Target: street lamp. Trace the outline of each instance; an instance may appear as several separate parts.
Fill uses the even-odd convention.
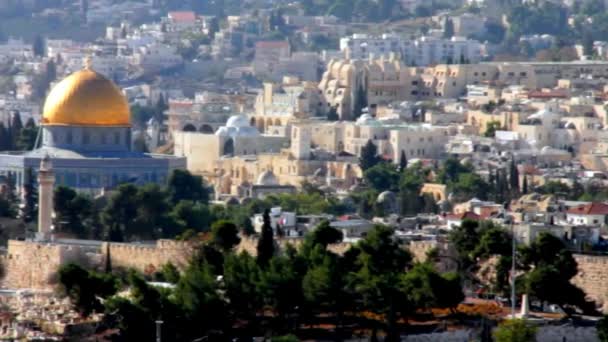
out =
[[[163,323],[163,321],[161,320],[157,320],[155,321],[156,325],[156,342],[162,342],[161,331],[161,326]]]

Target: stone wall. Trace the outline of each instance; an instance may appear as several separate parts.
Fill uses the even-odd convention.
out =
[[[155,245],[141,245],[121,243],[109,243],[109,249],[112,267],[129,268],[133,268],[139,271],[147,274],[151,274],[159,270],[164,264],[171,263],[181,269],[185,267],[190,257],[194,252],[194,245],[185,242],[170,240],[158,240]],[[104,263],[107,257],[108,243],[104,242],[101,246],[100,251],[102,255],[101,259]]]
[[[433,249],[437,250],[438,258],[434,264],[439,272],[449,272],[456,271],[458,266],[456,259],[456,252],[447,242],[433,241],[411,241],[408,246],[409,251],[411,252],[415,262],[425,262],[427,259],[427,253]]]
[[[601,307],[604,312],[608,312],[608,256],[597,256],[575,254],[574,257],[578,264],[578,274],[573,278],[572,283],[578,286],[587,294],[588,298],[593,300]]]
[[[69,262],[86,262],[87,259],[86,254],[87,250],[72,246],[63,246],[54,244],[40,243],[25,241],[8,240],[8,253],[1,256],[0,260],[4,268],[4,276],[1,283],[2,287],[9,288],[48,288],[50,284],[53,284],[56,278],[56,273],[60,265]]]
[[[0,284],[4,288],[17,288],[50,289],[56,282],[56,273],[60,266],[69,263],[75,263],[102,270],[107,259],[108,243],[93,243],[85,241],[72,240],[68,243],[47,243],[28,241],[9,240],[7,254],[0,256],[0,261],[4,268],[4,276]],[[169,262],[174,264],[179,268],[183,268],[195,249],[188,243],[169,240],[158,240],[156,244],[142,245],[119,243],[110,243],[109,248],[112,267],[117,268],[133,268],[141,272],[150,274],[156,271]]]

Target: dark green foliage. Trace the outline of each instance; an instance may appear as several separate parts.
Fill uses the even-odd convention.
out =
[[[264,220],[262,228],[260,237],[258,241],[257,248],[257,258],[258,264],[262,266],[266,266],[272,257],[275,253],[274,236],[273,229],[271,225],[270,214],[270,210],[266,209],[264,213],[263,220]]]
[[[493,332],[494,341],[499,342],[530,342],[536,340],[536,332],[537,328],[533,326],[528,324],[525,320],[519,319],[510,319],[502,322],[497,329]]]
[[[5,151],[6,151],[11,149],[11,139],[9,134],[9,130],[6,127],[3,122],[0,122],[0,150]]]
[[[359,164],[362,170],[365,171],[381,162],[382,158],[378,154],[377,147],[371,140],[367,140],[369,141],[361,148],[361,155],[359,159]]]
[[[401,172],[402,172],[407,168],[408,164],[407,158],[404,150],[402,150],[400,156],[399,163],[399,167],[398,171]]]
[[[196,202],[198,201],[206,204],[209,200],[209,191],[206,187],[201,177],[190,174],[190,172],[182,170],[174,170],[168,182],[168,191],[171,202],[175,204],[182,200],[188,200]]]
[[[394,191],[398,191],[398,186],[400,175],[395,166],[391,163],[379,163],[369,168],[364,171],[364,177],[367,184],[377,191],[380,192],[388,190]]]
[[[330,226],[330,223],[327,221],[323,221],[315,228],[311,234],[312,240],[313,245],[319,245],[324,247],[324,248],[331,244],[333,244],[341,242],[343,238],[342,232]]]
[[[33,47],[32,45],[33,52],[35,56],[41,57],[45,55],[45,42],[42,36],[38,35],[34,38]]]
[[[357,90],[355,97],[353,111],[353,119],[357,119],[358,118],[363,114],[363,111],[368,105],[367,97],[368,98],[367,92],[363,85],[360,85]]]
[[[20,130],[16,141],[15,142],[15,149],[22,151],[29,151],[33,149],[39,132],[39,128],[35,124],[34,120],[30,117],[26,123],[25,127]]]
[[[453,37],[454,35],[454,24],[451,18],[449,18],[449,17],[445,19],[444,29],[443,36],[444,38],[449,39]]]
[[[240,243],[240,239],[238,235],[238,229],[236,225],[229,221],[224,220],[220,220],[213,223],[211,228],[213,243],[217,246],[224,251],[231,251],[234,247]]]
[[[608,316],[604,315],[599,321],[597,324],[598,339],[602,342],[608,342]]]
[[[93,312],[102,312],[103,308],[102,304],[97,297],[103,298],[115,294],[118,288],[118,280],[111,275],[93,272],[74,264],[68,264],[59,268],[59,282],[64,292],[71,300],[82,315],[86,316]]]
[[[549,2],[544,2],[539,5],[530,4],[514,6],[507,15],[507,19],[509,22],[509,35],[516,37],[523,35],[534,34],[550,34],[560,36],[565,35],[568,31],[567,14],[565,8]]]
[[[586,300],[584,292],[569,281],[578,273],[577,264],[571,253],[561,240],[548,233],[541,233],[535,241],[529,246],[521,248],[521,262],[528,271],[524,276],[525,291],[531,296],[540,300],[559,305],[567,312],[574,312],[573,308],[577,308],[588,314],[592,314],[596,312],[594,303]]]
[[[64,186],[60,186],[55,189],[54,197],[55,225],[59,232],[69,233],[79,238],[96,238],[93,230],[94,226],[93,221],[94,209],[92,200],[84,195],[78,194],[72,189]]]

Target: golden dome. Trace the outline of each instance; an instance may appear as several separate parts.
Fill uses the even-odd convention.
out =
[[[55,85],[47,97],[44,106],[42,124],[47,125],[70,126],[130,126],[130,110],[126,99],[115,84],[100,74],[87,68],[74,73]]]

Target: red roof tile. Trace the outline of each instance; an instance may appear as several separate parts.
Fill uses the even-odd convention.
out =
[[[577,207],[571,208],[567,211],[568,214],[587,215],[608,215],[608,204],[602,203],[589,203],[591,204],[582,205]]]
[[[470,212],[466,212],[457,214],[450,214],[446,215],[447,220],[448,219],[457,220],[471,219],[469,220],[480,220],[482,216],[477,215],[476,213],[472,212],[468,211]]]
[[[176,22],[186,23],[187,22],[193,22],[196,20],[196,16],[194,12],[192,11],[177,11],[175,12],[170,12],[168,13],[168,17],[172,20]]]

